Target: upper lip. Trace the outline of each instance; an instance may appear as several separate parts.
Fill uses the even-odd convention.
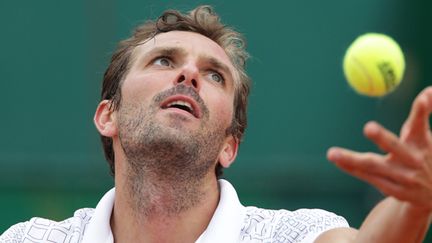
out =
[[[201,118],[201,110],[197,102],[192,98],[187,96],[181,95],[175,95],[169,97],[165,100],[162,102],[161,107],[162,109],[166,109],[175,104],[184,106],[191,109],[192,110],[187,109],[187,111],[197,118]]]

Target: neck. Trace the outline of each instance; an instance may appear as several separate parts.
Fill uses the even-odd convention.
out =
[[[116,243],[129,242],[149,243],[156,242],[195,242],[207,227],[217,206],[219,199],[219,190],[216,178],[213,172],[204,177],[200,183],[191,184],[186,182],[180,182],[174,183],[157,179],[150,175],[143,176],[134,179],[141,179],[140,183],[131,183],[130,174],[127,176],[116,168],[116,194],[113,213],[111,219],[111,226],[114,238]]]

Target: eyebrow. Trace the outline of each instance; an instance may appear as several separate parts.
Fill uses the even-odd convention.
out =
[[[227,75],[229,75],[229,77],[232,81],[233,79],[232,74],[228,66],[225,64],[221,62],[217,59],[213,57],[209,56],[204,56],[203,58],[208,62],[215,68],[221,71]]]
[[[144,59],[157,55],[164,56],[174,56],[178,55],[183,56],[187,54],[187,53],[184,49],[176,47],[157,47],[147,52],[149,53],[145,54]]]

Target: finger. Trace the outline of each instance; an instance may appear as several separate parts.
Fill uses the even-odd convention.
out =
[[[365,136],[375,143],[382,151],[386,152],[391,153],[393,158],[395,158],[395,162],[399,162],[410,167],[414,168],[418,168],[421,166],[421,162],[417,160],[414,155],[413,150],[399,140],[399,139],[395,134],[383,127],[379,124],[373,121],[366,123],[364,128],[364,132]]]
[[[365,170],[375,163],[370,162],[372,161],[378,161],[383,159],[381,155],[376,154],[372,153],[361,153],[337,147],[333,147],[328,150],[327,156],[328,160],[332,161],[339,167],[345,170],[351,171],[360,170]]]
[[[361,169],[355,169],[354,170],[355,166],[349,166],[345,163],[341,162],[343,159],[338,159],[339,162],[335,162],[337,166],[343,170],[359,179],[364,181],[370,184],[386,195],[393,196],[399,199],[404,200],[412,201],[416,198],[413,198],[413,194],[415,194],[415,187],[409,184],[401,183],[403,177],[398,178],[391,174],[382,173],[383,170],[377,170],[376,166],[369,170]],[[379,157],[380,156],[372,154],[368,154],[364,157],[368,157],[372,160],[374,156]],[[332,157],[331,153],[334,153],[329,151],[329,157]]]
[[[407,201],[419,206],[427,208],[432,208],[432,195],[430,194],[430,190],[428,190],[418,184],[412,185],[407,185],[401,184],[394,180],[377,175],[366,173],[360,173],[356,176],[360,179],[370,184],[386,195],[391,196],[403,201]]]
[[[403,201],[416,202],[418,201],[418,192],[412,187],[402,185],[390,179],[375,175],[371,174],[364,173],[358,175],[358,178],[370,184],[387,196],[392,196],[398,199]]]
[[[370,184],[387,196],[393,196],[394,194],[398,195],[403,191],[403,187],[393,181],[383,177],[375,175],[364,173],[365,174],[360,174],[359,173],[358,178]]]
[[[418,185],[418,181],[416,175],[416,171],[394,163],[388,160],[388,156],[384,156],[373,153],[360,153],[340,148],[331,148],[328,153],[328,158],[335,163],[336,166],[348,173],[354,176],[364,180],[364,175],[373,175],[388,179],[405,186],[412,187]]]
[[[430,129],[429,118],[430,114],[432,111],[432,86],[422,91],[416,98],[413,103],[409,116],[403,127],[401,136],[403,140],[407,139],[409,137],[422,137],[426,134],[428,134]]]

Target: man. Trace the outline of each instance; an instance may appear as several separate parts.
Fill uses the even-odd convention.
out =
[[[351,229],[343,218],[327,211],[301,209],[293,212],[282,210],[270,210],[242,206],[233,187],[226,181],[217,179],[223,167],[227,167],[234,161],[246,124],[246,108],[249,89],[249,80],[244,70],[247,57],[241,35],[220,23],[217,15],[207,6],[200,6],[187,16],[174,11],[167,11],[155,22],[148,22],[138,28],[132,37],[120,43],[104,76],[102,98],[94,117],[95,124],[101,135],[105,153],[115,179],[115,187],[104,196],[95,209],[79,209],[72,218],[59,222],[38,218],[13,226],[0,237],[1,242],[117,242],[367,242],[421,242],[430,223],[432,204],[432,138],[429,126],[429,114],[432,110],[432,88],[426,89],[417,97],[399,138],[376,123],[370,123],[365,126],[365,134],[388,154],[359,153],[339,148],[330,149],[327,157],[344,170],[372,184],[389,196],[373,210],[359,230]]]

